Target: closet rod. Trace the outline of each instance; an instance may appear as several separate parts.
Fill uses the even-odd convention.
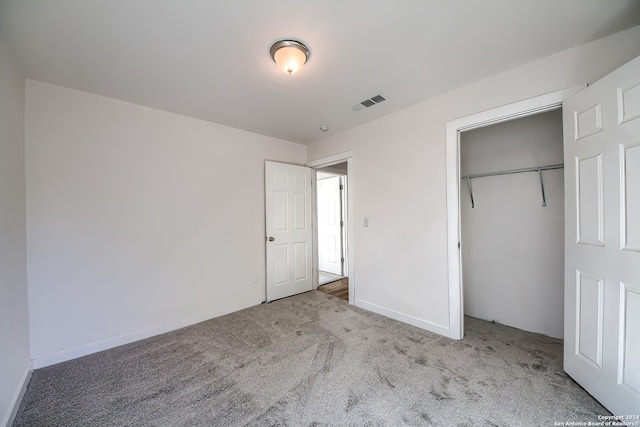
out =
[[[484,177],[500,175],[520,173],[529,172],[537,172],[541,170],[550,170],[563,168],[565,164],[555,164],[553,165],[549,165],[537,167],[532,167],[517,169],[508,170],[493,172],[484,173],[468,175],[461,178],[463,179],[470,179]]]
[[[492,176],[521,173],[530,172],[538,172],[540,179],[542,198],[542,206],[546,208],[546,199],[543,179],[542,176],[542,171],[549,170],[560,169],[564,167],[564,164],[555,164],[543,166],[515,169],[468,175],[460,177],[461,179],[466,180],[468,185],[471,200],[472,208],[476,207],[475,206],[472,187],[471,183],[471,179]]]

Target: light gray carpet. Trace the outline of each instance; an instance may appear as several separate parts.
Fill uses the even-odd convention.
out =
[[[15,421],[15,426],[196,426],[275,425],[284,426],[358,425],[381,426],[552,426],[555,421],[597,422],[597,415],[610,414],[562,371],[562,341],[467,317],[465,340],[454,341],[348,305],[336,298],[314,291],[301,295],[258,306],[162,335],[35,371]]]

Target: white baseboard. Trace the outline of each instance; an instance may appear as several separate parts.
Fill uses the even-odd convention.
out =
[[[435,323],[420,319],[374,304],[356,298],[354,302],[356,306],[364,309],[417,327],[449,338],[449,328]]]
[[[205,313],[187,318],[180,321],[158,327],[145,329],[100,341],[39,357],[33,359],[33,368],[38,369],[81,357],[151,337],[165,333],[205,321],[213,318],[218,317],[253,306],[258,305],[263,301],[255,301],[247,302],[233,306],[227,307],[221,310]]]
[[[1,425],[8,427],[12,425],[28,386],[33,370],[33,364],[30,360],[26,369],[21,379],[21,381],[9,405],[9,409],[3,420]]]

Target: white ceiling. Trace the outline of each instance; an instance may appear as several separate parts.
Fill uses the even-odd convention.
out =
[[[15,52],[28,78],[43,81],[181,114],[295,142],[307,144],[496,73],[640,24],[640,0],[237,0],[0,0],[0,31]],[[307,44],[312,52],[308,64],[291,77],[278,70],[268,54],[272,43],[282,38],[296,38]],[[356,113],[351,106],[378,94],[387,98],[386,102]],[[319,132],[320,125],[330,126],[329,133]]]

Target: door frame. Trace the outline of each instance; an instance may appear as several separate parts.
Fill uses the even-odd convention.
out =
[[[354,175],[354,154],[352,150],[317,159],[306,163],[306,166],[315,170],[326,167],[345,162],[347,163],[346,187],[347,191],[346,200],[346,240],[347,253],[346,255],[348,284],[349,304],[353,305],[355,301],[356,278],[355,274],[354,227],[353,203]],[[314,229],[312,234],[314,255],[313,256],[313,288],[318,289],[318,265],[317,206],[317,185],[314,185],[315,190],[312,205],[312,212],[316,213],[313,220]]]
[[[464,336],[464,309],[461,240],[460,183],[460,136],[462,132],[545,112],[562,107],[562,102],[575,93],[583,89],[587,85],[581,85],[572,88],[561,90],[463,117],[446,123],[446,167],[447,233],[448,283],[449,305],[449,337],[460,341]]]

